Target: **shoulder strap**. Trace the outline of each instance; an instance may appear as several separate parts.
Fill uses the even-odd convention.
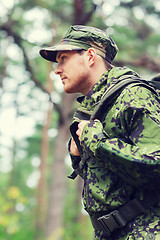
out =
[[[109,103],[111,99],[117,97],[125,87],[131,84],[134,84],[134,86],[139,85],[141,85],[147,88],[153,92],[154,92],[154,94],[158,95],[156,91],[153,86],[150,85],[148,81],[140,79],[141,78],[131,75],[126,75],[128,76],[123,76],[117,79],[116,78],[114,82],[113,80],[113,83],[105,92],[100,101],[95,108],[92,114],[91,119],[100,119],[104,108],[106,109],[110,103]]]

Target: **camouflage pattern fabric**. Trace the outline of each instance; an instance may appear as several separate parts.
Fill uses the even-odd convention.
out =
[[[64,35],[62,39],[60,44],[49,48],[45,48],[40,50],[40,55],[47,60],[51,61],[56,62],[56,55],[58,51],[62,51],[69,50],[67,51],[78,50],[87,50],[92,47],[96,50],[96,53],[106,60],[111,63],[115,57],[118,51],[118,48],[112,38],[103,31],[99,29],[93,27],[87,26],[77,25],[73,25],[75,26],[70,26],[69,28]]]
[[[136,197],[143,199],[145,189],[151,190],[155,189],[160,192],[159,182],[160,176],[160,105],[154,94],[147,89],[141,86],[135,86],[131,84],[124,89],[118,97],[113,100],[110,106],[103,115],[102,121],[94,120],[85,126],[83,130],[81,141],[83,152],[88,154],[88,158],[85,165],[80,174],[84,180],[83,199],[85,210],[92,216],[100,216],[104,213],[109,213],[114,210],[125,204],[130,200]],[[95,240],[130,240],[136,239],[147,240],[160,239],[160,204],[155,205],[129,223],[122,229],[117,230],[108,237],[104,231],[95,231]],[[90,115],[101,98],[106,89],[111,85],[113,80],[125,74],[132,75],[138,75],[128,68],[114,68],[106,72],[82,100],[77,110],[83,113]],[[77,166],[81,157],[71,156],[73,169]],[[74,121],[80,121],[75,113]],[[101,139],[99,135],[102,131],[105,135]]]

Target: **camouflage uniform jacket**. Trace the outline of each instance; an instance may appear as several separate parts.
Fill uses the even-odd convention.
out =
[[[85,210],[92,216],[97,216],[111,212],[135,197],[143,198],[144,189],[156,189],[160,175],[160,106],[154,94],[149,90],[141,86],[135,86],[131,84],[123,90],[119,96],[114,99],[104,113],[101,121],[97,120],[93,120],[84,127],[81,140],[81,145],[84,153],[87,153],[88,158],[80,174],[84,180],[83,199]],[[95,239],[147,239],[160,239],[160,210],[160,208],[157,204],[156,209],[152,207],[145,213],[135,219],[122,229],[118,230],[108,238],[103,231],[96,231],[95,235]],[[86,114],[91,115],[95,107],[101,98],[106,89],[111,85],[114,79],[126,74],[133,75],[138,75],[129,68],[118,68],[116,67],[106,72],[83,99],[77,111]],[[80,157],[71,156],[73,169],[79,164]],[[74,121],[80,121],[75,114]],[[159,238],[154,238],[157,234]]]

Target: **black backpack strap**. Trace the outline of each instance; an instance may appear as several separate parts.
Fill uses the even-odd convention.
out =
[[[68,178],[73,179],[75,179],[78,175],[84,166],[87,159],[89,158],[88,154],[84,153],[83,153],[81,145],[78,137],[76,133],[76,130],[77,132],[79,122],[77,121],[75,121],[70,127],[70,132],[77,146],[78,150],[80,154],[80,160],[78,165],[74,170],[70,176],[68,176]],[[90,120],[91,115],[90,117],[89,113],[82,112],[78,110],[75,113],[74,117],[80,120]]]

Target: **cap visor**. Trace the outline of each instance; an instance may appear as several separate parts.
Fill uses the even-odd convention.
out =
[[[76,46],[68,44],[61,44],[56,46],[43,49],[39,50],[41,51],[39,52],[41,56],[45,59],[49,61],[56,62],[57,62],[56,59],[57,52],[62,51],[69,51],[78,50],[82,50],[83,48]]]

